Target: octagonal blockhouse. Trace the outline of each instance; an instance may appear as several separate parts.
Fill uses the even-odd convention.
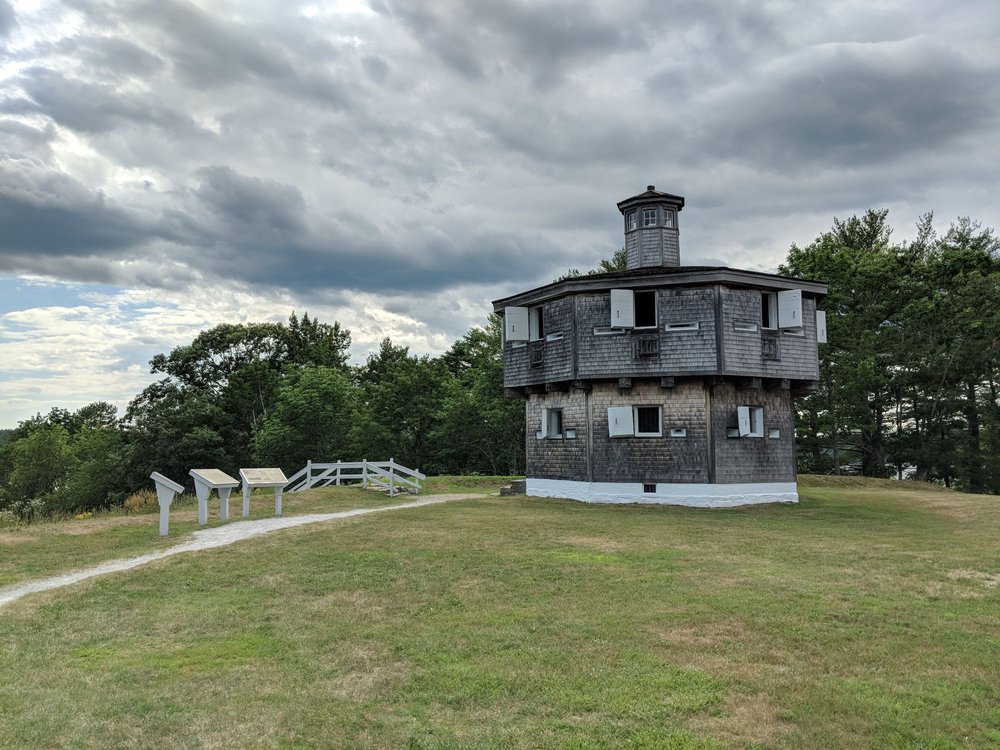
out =
[[[814,389],[819,378],[818,344],[826,341],[825,314],[819,308],[828,287],[820,282],[728,268],[680,266],[678,217],[685,199],[647,187],[647,191],[617,204],[625,220],[627,270],[566,279],[493,302],[495,311],[504,317],[504,384],[509,396],[526,399],[527,493],[609,503],[670,503],[705,506],[797,501],[794,435],[794,396]]]

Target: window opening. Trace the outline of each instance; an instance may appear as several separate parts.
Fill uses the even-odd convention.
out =
[[[699,330],[699,322],[695,321],[689,322],[667,324],[665,328],[667,332],[688,331],[694,331]]]
[[[637,229],[637,211],[631,211],[626,214],[626,231],[632,231]]]
[[[551,408],[546,410],[546,417],[548,422],[547,427],[547,437],[561,437],[563,432],[563,410],[560,408]]]
[[[656,317],[656,290],[650,290],[648,291],[636,291],[634,294],[635,316],[634,324],[636,328],[655,328],[657,324]]]
[[[635,435],[640,437],[645,436],[662,436],[661,421],[661,408],[657,406],[638,406],[634,407],[635,415]]]
[[[673,211],[666,209],[663,209],[664,217],[663,226],[667,228],[673,228],[674,224]]]
[[[562,408],[546,408],[542,410],[540,429],[536,435],[537,439],[550,438],[561,438],[563,429],[562,412]]]
[[[657,210],[653,207],[648,209],[643,209],[642,216],[642,223],[643,227],[648,227],[655,226],[657,222]]]
[[[543,310],[541,306],[529,308],[529,339],[532,341],[537,341],[545,338]]]
[[[777,314],[777,297],[776,293],[770,292],[762,292],[761,297],[761,324],[764,329],[775,329],[778,327]]]
[[[643,493],[656,493],[656,484],[643,483]]]

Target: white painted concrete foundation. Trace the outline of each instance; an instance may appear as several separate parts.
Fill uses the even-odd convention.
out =
[[[656,484],[656,492],[643,492],[643,483],[616,483],[537,479],[527,478],[526,483],[526,494],[530,496],[564,498],[590,503],[623,504],[663,504],[710,508],[719,508],[771,503],[798,503],[797,486],[795,482],[719,484],[682,484],[662,483]]]

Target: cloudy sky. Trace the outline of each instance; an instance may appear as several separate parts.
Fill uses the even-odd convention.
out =
[[[150,380],[147,361],[220,321],[284,320],[294,309],[350,328],[356,362],[387,336],[419,353],[438,353],[487,316],[490,300],[547,282],[570,267],[591,268],[622,244],[622,222],[614,204],[653,185],[688,199],[680,219],[682,260],[773,271],[792,243],[807,244],[839,217],[887,207],[898,238],[908,237],[918,216],[933,209],[940,230],[961,214],[1000,228],[1000,5],[986,1],[830,2],[674,2],[667,0],[426,0],[149,0],[0,0],[0,428],[56,405],[72,409],[101,398],[123,405]]]

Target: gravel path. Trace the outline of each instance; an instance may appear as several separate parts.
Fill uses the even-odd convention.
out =
[[[194,531],[191,540],[167,549],[127,559],[113,560],[88,568],[0,590],[0,608],[30,594],[68,586],[93,577],[128,570],[174,555],[226,546],[238,541],[262,535],[281,529],[375,513],[421,507],[454,500],[484,497],[481,493],[460,494],[430,495],[412,502],[395,505],[358,509],[334,513],[270,518],[251,521],[238,521],[218,527]]]

